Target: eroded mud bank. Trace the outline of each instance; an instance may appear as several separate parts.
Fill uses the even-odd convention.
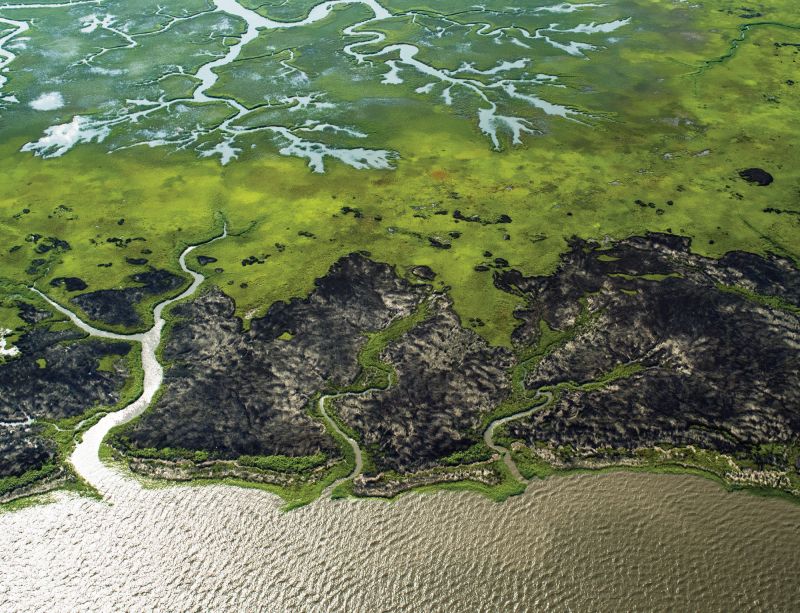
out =
[[[800,421],[796,359],[800,325],[797,313],[800,273],[789,260],[736,252],[716,260],[693,255],[687,238],[655,234],[602,245],[575,240],[553,275],[527,278],[513,269],[495,273],[496,287],[525,299],[512,349],[494,348],[460,323],[447,298],[426,285],[408,284],[390,267],[356,254],[338,261],[308,298],[275,305],[246,331],[233,314],[233,302],[216,288],[183,307],[163,354],[169,365],[162,394],[152,409],[116,442],[140,455],[145,448],[203,450],[223,460],[241,455],[338,456],[336,445],[308,404],[315,394],[356,388],[380,370],[383,383],[368,393],[333,398],[330,409],[358,440],[368,457],[358,492],[397,493],[403,486],[387,488],[384,471],[395,484],[421,485],[484,473],[493,452],[481,442],[488,420],[516,393],[528,394],[533,407],[536,392],[548,392],[552,402],[505,424],[497,434],[505,444],[541,451],[560,467],[582,464],[565,460],[592,458],[621,459],[646,448],[695,446],[737,460],[730,470],[768,468],[792,476],[775,483],[793,492]],[[426,302],[426,313],[398,334],[386,333]],[[443,470],[440,475],[425,472],[461,464],[475,469]],[[385,334],[383,345],[371,346],[368,337]],[[493,484],[499,477],[484,475]]]

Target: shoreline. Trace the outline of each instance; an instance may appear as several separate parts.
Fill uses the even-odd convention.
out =
[[[344,450],[340,460],[331,459],[308,471],[289,472],[264,470],[241,464],[235,459],[198,462],[188,459],[173,460],[129,456],[110,444],[106,435],[98,448],[98,461],[124,481],[132,480],[145,489],[222,484],[267,491],[282,499],[284,512],[304,506],[325,498],[362,500],[377,499],[393,502],[411,493],[426,494],[442,490],[475,492],[496,502],[524,493],[530,484],[552,478],[558,479],[580,474],[602,474],[622,472],[696,476],[716,483],[727,492],[745,492],[758,496],[783,499],[800,505],[800,492],[756,482],[761,471],[749,471],[738,466],[731,457],[706,450],[689,448],[691,452],[711,455],[713,460],[727,462],[742,475],[737,480],[708,466],[676,458],[650,463],[630,456],[615,462],[577,464],[572,466],[549,463],[520,443],[513,443],[506,447],[498,443],[493,457],[485,461],[449,466],[445,465],[402,475],[380,473],[369,478],[362,475],[364,463],[372,462],[356,441],[339,429],[335,416],[326,412],[317,414]],[[11,491],[0,505],[0,514],[35,504],[49,504],[48,497],[61,491],[70,491],[97,499],[103,498],[91,483],[76,472],[70,462],[59,474],[57,480],[48,479],[28,484],[18,496]],[[547,402],[521,412],[492,420],[484,432],[484,438],[496,427],[540,409],[552,401],[552,396]],[[637,449],[636,452],[670,454],[688,450],[679,448],[670,450],[655,447]],[[339,395],[330,393],[312,401],[314,406]],[[90,417],[86,427],[75,435],[77,442],[93,425]],[[99,419],[124,410],[105,414],[95,413]],[[473,478],[483,470],[484,480]],[[486,470],[494,473],[495,479],[487,477]]]
[[[174,322],[162,315],[166,307],[195,295],[206,276],[187,267],[186,256],[196,248],[227,237],[227,224],[223,224],[222,234],[201,243],[185,246],[177,261],[193,281],[179,294],[163,300],[153,309],[153,327],[145,333],[121,335],[94,327],[35,288],[31,289],[91,337],[141,343],[139,367],[125,399],[130,402],[115,412],[95,408],[85,414],[61,444],[71,447],[69,458],[77,485],[106,498],[132,494],[123,479],[102,461],[114,455],[126,462],[131,472],[159,478],[170,484],[179,481],[227,481],[270,488],[291,507],[304,505],[320,497],[383,497],[391,499],[410,491],[445,488],[475,489],[498,501],[523,492],[532,479],[576,472],[613,471],[619,470],[701,474],[719,482],[727,489],[757,490],[800,500],[800,483],[789,469],[764,470],[765,464],[745,456],[741,459],[692,445],[677,448],[670,445],[631,448],[558,446],[529,440],[526,444],[508,437],[507,425],[550,407],[564,393],[577,390],[598,390],[643,369],[635,362],[618,366],[583,384],[567,382],[527,389],[523,383],[531,362],[542,360],[558,347],[575,337],[587,320],[585,302],[571,327],[555,331],[540,322],[540,336],[535,345],[519,350],[507,375],[511,381],[511,394],[491,411],[486,412],[472,434],[478,439],[477,443],[450,456],[424,460],[410,466],[427,468],[411,472],[377,471],[369,450],[360,443],[361,435],[342,420],[333,404],[337,399],[387,392],[398,385],[398,372],[379,357],[388,345],[434,315],[434,302],[445,294],[433,291],[407,314],[396,317],[378,332],[371,333],[356,357],[362,371],[351,384],[339,388],[327,382],[325,389],[314,394],[304,409],[338,443],[340,455],[314,463],[309,456],[258,456],[248,464],[243,457],[222,458],[207,451],[191,451],[178,447],[162,450],[130,450],[124,445],[109,453],[116,441],[108,435],[145,413],[163,391],[162,341]],[[8,496],[8,503],[27,496]]]
[[[485,462],[448,468],[465,471],[489,467],[495,469],[502,479],[494,484],[482,483],[468,477],[450,481],[441,480],[415,484],[402,488],[390,495],[358,493],[353,490],[353,481],[348,477],[332,477],[336,468],[347,467],[350,472],[350,464],[338,463],[331,466],[331,471],[318,481],[308,483],[309,489],[318,490],[317,495],[302,501],[290,490],[273,483],[262,483],[242,478],[209,476],[189,476],[177,478],[159,477],[132,468],[123,454],[116,453],[114,459],[109,459],[115,450],[104,443],[106,459],[116,469],[126,473],[125,477],[135,480],[146,489],[154,489],[178,487],[200,487],[222,484],[240,488],[259,489],[272,493],[283,501],[282,509],[287,512],[328,498],[332,500],[347,498],[356,501],[379,500],[394,502],[411,494],[428,494],[440,491],[471,491],[500,504],[509,498],[523,494],[529,485],[552,479],[556,480],[581,475],[600,475],[620,473],[645,473],[662,476],[691,476],[714,482],[723,490],[731,493],[740,492],[762,497],[779,498],[794,504],[800,504],[800,496],[784,490],[753,484],[730,481],[709,469],[697,466],[668,463],[657,465],[634,465],[618,464],[599,467],[548,468],[541,476],[534,476],[521,483],[514,478],[503,461],[499,458]],[[407,483],[417,477],[425,475],[426,471],[404,475]],[[322,495],[334,481],[343,481],[327,496]],[[219,461],[219,464],[234,464],[236,461]],[[180,462],[158,461],[168,465]],[[435,474],[435,468],[429,472]]]

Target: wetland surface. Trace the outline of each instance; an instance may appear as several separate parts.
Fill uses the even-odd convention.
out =
[[[745,6],[734,0],[616,0],[577,3],[435,0],[0,0],[0,542],[1,610],[686,610],[792,610],[800,600],[798,569],[800,498],[800,210],[800,122],[800,21],[794,0],[764,0]],[[728,493],[719,483],[777,497]]]

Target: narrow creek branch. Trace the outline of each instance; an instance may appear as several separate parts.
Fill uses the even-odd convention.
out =
[[[494,442],[494,432],[497,427],[501,426],[513,421],[527,417],[540,410],[542,410],[551,404],[554,400],[554,396],[552,392],[538,390],[534,397],[534,402],[540,398],[546,398],[545,403],[537,403],[533,406],[524,410],[505,417],[499,418],[491,422],[484,432],[483,439],[487,446],[494,451],[500,454],[512,475],[519,481],[525,483],[527,481],[520,472],[516,464],[511,456],[510,450]]]

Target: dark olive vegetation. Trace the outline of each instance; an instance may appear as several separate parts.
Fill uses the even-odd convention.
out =
[[[123,363],[118,360],[130,352],[132,344],[92,339],[77,342],[83,335],[69,330],[53,331],[40,327],[22,335],[15,345],[20,349],[20,357],[6,363],[0,371],[0,393],[2,397],[0,408],[0,419],[7,422],[24,420],[25,415],[36,418],[57,419],[72,417],[83,413],[87,404],[115,402],[126,375]]]
[[[185,278],[164,270],[152,270],[131,275],[129,279],[135,286],[122,289],[108,289],[95,291],[78,295],[70,299],[71,303],[79,308],[91,319],[111,327],[119,327],[126,329],[142,327],[144,323],[137,308],[145,297],[153,297],[168,293],[177,293],[185,284]]]
[[[760,168],[749,168],[739,172],[740,177],[750,183],[753,183],[759,186],[765,187],[773,183],[774,179],[770,173]]]
[[[396,383],[387,389],[367,395],[345,397],[337,400],[334,406],[344,422],[357,431],[362,442],[370,452],[377,471],[396,470],[407,473],[437,465],[441,459],[474,446],[481,438],[481,417],[510,395],[511,384],[506,372],[512,363],[511,352],[503,348],[490,347],[477,333],[462,327],[449,302],[441,297],[430,308],[429,316],[392,342],[378,355],[379,359],[393,368],[396,374]]]
[[[0,368],[0,503],[43,481],[75,484],[74,478],[62,465],[74,444],[75,436],[92,423],[92,417],[100,411],[110,410],[133,399],[138,393],[138,356],[130,343],[89,339],[58,316],[38,305],[15,298],[4,299],[3,309],[4,315],[16,311],[19,320],[28,327],[13,341],[20,354],[4,361]]]
[[[554,470],[625,465],[696,467],[729,482],[765,485],[788,493],[797,490],[798,376],[791,341],[799,333],[800,271],[786,258],[732,252],[717,261],[691,253],[688,239],[658,233],[604,244],[576,240],[553,275],[528,278],[514,270],[497,270],[493,277],[498,290],[519,296],[527,305],[516,314],[520,324],[513,335],[514,351],[493,347],[459,322],[445,296],[401,279],[392,268],[355,254],[336,263],[307,298],[277,304],[245,330],[231,299],[216,288],[172,310],[172,327],[161,354],[167,371],[162,392],[146,415],[114,432],[111,442],[129,458],[133,469],[165,478],[243,479],[263,483],[289,497],[306,500],[341,467],[347,447],[326,431],[314,403],[319,393],[371,390],[364,394],[340,396],[330,407],[344,429],[359,440],[366,454],[365,475],[349,492],[390,497],[408,489],[463,480],[499,493],[506,478],[480,439],[489,420],[537,405],[534,390],[554,389],[556,401],[497,433],[499,441],[513,449],[523,474],[543,476]],[[19,318],[40,324],[15,342],[25,352],[0,370],[8,382],[8,399],[28,388],[17,380],[42,377],[42,367],[55,369],[47,376],[57,385],[60,377],[99,393],[75,398],[69,385],[47,404],[61,413],[40,419],[79,415],[98,403],[113,405],[118,389],[101,366],[86,368],[95,354],[126,355],[126,344],[79,341],[65,354],[59,342],[75,339],[74,333],[49,332],[48,313],[20,302]],[[4,439],[8,457],[34,470],[16,471],[8,486],[17,488],[55,470],[56,448],[32,426]],[[23,454],[10,448],[21,441],[38,441]],[[26,407],[24,394],[14,406]]]
[[[539,321],[556,330],[574,329],[581,314],[578,300],[583,298],[590,317],[577,328],[569,343],[557,344],[529,368],[524,381],[527,388],[556,390],[556,402],[531,416],[508,425],[508,438],[522,440],[534,449],[545,442],[544,457],[556,457],[563,466],[601,459],[608,463],[639,454],[643,448],[695,446],[734,457],[740,466],[769,467],[784,474],[776,487],[791,491],[797,490],[796,448],[800,431],[800,376],[795,339],[800,331],[800,272],[791,261],[774,256],[765,258],[743,253],[730,253],[718,261],[691,254],[687,239],[655,234],[608,245],[575,241],[553,276],[526,278],[514,272],[498,274],[497,285],[526,297],[529,306],[517,315],[524,321],[514,334],[516,343],[527,343],[540,337]],[[764,448],[774,445],[780,451],[764,456]],[[726,473],[738,473],[730,464]]]
[[[432,281],[436,278],[436,274],[429,266],[416,266],[411,269],[412,274],[421,279],[425,281]]]
[[[114,406],[120,398],[120,392],[129,373],[120,359],[131,351],[129,343],[88,340],[74,342],[83,336],[70,331],[52,332],[40,328],[24,334],[16,343],[21,352],[20,357],[6,364],[0,370],[0,422],[9,425],[2,429],[9,439],[3,443],[8,447],[10,441],[16,441],[17,445],[12,447],[17,460],[12,460],[9,454],[0,455],[0,477],[22,475],[25,471],[41,467],[43,460],[51,460],[55,454],[55,445],[41,437],[41,424],[28,426],[24,425],[31,419],[40,421],[56,421],[79,416],[97,405]]]
[[[0,496],[24,484],[38,480],[55,469],[54,462],[56,451],[54,443],[41,436],[41,427],[24,426],[20,425],[13,427],[5,427],[0,430],[0,482],[3,486]],[[25,478],[26,473],[30,474],[30,478]]]
[[[63,286],[66,291],[70,292],[81,291],[87,289],[88,285],[81,279],[77,277],[58,277],[50,280],[50,287],[59,287]]]
[[[244,331],[229,298],[215,290],[176,310],[177,321],[164,353],[169,365],[162,396],[142,419],[116,433],[114,444],[132,456],[168,460],[236,459],[240,455],[296,458],[261,461],[274,467],[291,464],[292,471],[306,472],[320,463],[310,458],[337,457],[336,447],[306,411],[310,394],[328,389],[370,392],[336,398],[329,405],[346,431],[359,440],[368,457],[364,476],[351,491],[364,495],[392,496],[406,489],[462,479],[490,485],[501,483],[480,436],[490,419],[538,405],[534,390],[554,389],[557,400],[498,433],[508,446],[522,439],[530,457],[513,447],[525,466],[580,467],[592,461],[612,465],[645,458],[643,450],[698,447],[719,466],[729,467],[719,478],[754,482],[761,477],[745,470],[766,466],[785,473],[772,487],[794,492],[800,419],[796,357],[791,341],[800,331],[795,304],[800,303],[800,272],[789,259],[732,252],[717,260],[692,254],[687,238],[653,234],[600,245],[575,239],[554,275],[528,278],[513,270],[495,272],[496,287],[526,300],[514,338],[514,351],[492,347],[457,320],[446,297],[400,280],[390,268],[354,254],[336,264],[307,299],[278,304]],[[698,465],[700,456],[674,451],[668,462]],[[262,466],[246,458],[241,466]]]
[[[244,455],[271,456],[275,455],[304,456],[318,453],[337,454],[339,449],[321,425],[305,412],[311,396],[329,386],[346,386],[354,382],[359,372],[358,354],[367,341],[366,333],[384,328],[394,319],[408,315],[426,296],[426,289],[399,279],[388,265],[374,263],[357,254],[338,262],[307,299],[274,304],[264,317],[251,319],[247,331],[235,314],[234,301],[218,290],[211,290],[193,302],[175,308],[171,316],[176,320],[161,356],[167,365],[162,395],[139,421],[116,435],[116,444],[128,449],[167,448],[212,452],[214,458],[229,459]]]
[[[118,117],[137,107],[136,100],[188,97],[198,84],[185,74],[228,50],[245,28],[242,19],[209,10],[207,0],[181,0],[187,18],[158,33],[172,19],[156,0],[110,1],[108,8],[140,43],[135,48],[103,26],[84,33],[82,20],[98,11],[93,3],[48,9],[0,9],[2,18],[27,20],[29,39],[3,73],[0,131],[0,284],[34,285],[101,327],[131,331],[149,326],[154,304],[188,284],[176,261],[184,245],[205,239],[218,211],[226,215],[231,236],[195,251],[188,265],[203,266],[209,282],[201,299],[176,308],[163,347],[169,377],[151,412],[114,440],[136,460],[214,462],[249,456],[259,465],[305,475],[347,457],[347,446],[325,430],[312,402],[316,393],[368,387],[387,388],[330,403],[344,429],[358,437],[372,457],[366,471],[409,483],[411,472],[485,462],[480,434],[492,418],[532,407],[538,385],[556,388],[558,400],[534,417],[506,428],[518,437],[514,454],[576,464],[583,452],[627,462],[636,445],[697,444],[732,454],[741,468],[791,472],[797,401],[784,387],[793,377],[785,356],[798,312],[798,291],[788,280],[800,256],[798,78],[800,25],[794,0],[667,2],[636,0],[588,4],[566,13],[490,0],[479,10],[454,0],[385,2],[392,16],[371,25],[391,43],[416,44],[419,60],[494,87],[500,114],[522,118],[519,144],[508,125],[498,126],[498,151],[477,121],[477,97],[456,86],[449,105],[440,82],[427,94],[428,77],[401,63],[400,84],[384,81],[395,53],[361,64],[342,51],[347,27],[371,14],[364,5],[342,5],[313,27],[269,31],[245,46],[236,62],[217,68],[211,103],[179,105],[80,142],[57,159],[42,159],[19,149],[78,118]],[[283,140],[263,131],[241,134],[238,159],[223,167],[211,149],[230,110],[226,96],[256,111],[238,129],[276,122],[325,145],[391,150],[393,170],[358,170],[327,156],[324,174],[309,173],[308,160],[282,155]],[[391,299],[356,274],[326,275],[332,264],[352,265],[359,250],[433,289],[400,288]],[[9,462],[53,462],[52,432],[39,416],[7,438]],[[2,304],[0,322],[12,347],[48,317],[40,306]],[[313,2],[241,2],[275,19],[302,19]],[[508,87],[579,115],[566,117],[501,93]],[[39,112],[29,104],[51,90],[64,96],[64,108]],[[45,355],[21,355],[0,365],[2,372],[20,359],[43,370],[52,368]],[[654,231],[692,238],[692,251],[679,239],[624,239]],[[127,147],[164,133],[179,140],[165,147]],[[313,283],[325,277],[355,288],[347,297]],[[625,416],[621,434],[611,431],[609,407]],[[210,131],[188,147],[179,143],[198,126]],[[75,413],[111,401],[89,395]],[[328,123],[365,133],[364,139],[325,128]],[[521,84],[536,74],[555,76],[555,83]],[[718,352],[728,377],[712,372],[711,359]],[[558,23],[547,39],[522,35]],[[18,438],[40,441],[20,456]],[[282,102],[282,96],[310,96],[314,103]],[[644,240],[635,263],[625,253]],[[82,63],[109,43],[115,49]],[[439,477],[429,474],[413,483],[424,486]],[[363,261],[364,274],[383,268]],[[50,333],[72,330],[61,321]]]

